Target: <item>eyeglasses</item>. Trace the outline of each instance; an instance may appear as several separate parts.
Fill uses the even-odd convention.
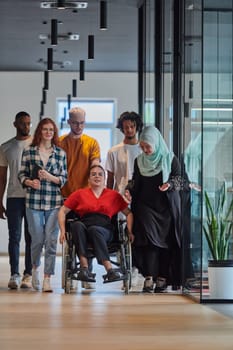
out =
[[[70,123],[75,126],[83,126],[85,122],[86,121],[77,122],[79,121],[74,121],[70,120]]]
[[[42,131],[45,132],[54,132],[54,129],[52,128],[42,128]]]
[[[91,172],[90,175],[90,177],[95,177],[96,176],[103,177],[104,176],[103,172]]]

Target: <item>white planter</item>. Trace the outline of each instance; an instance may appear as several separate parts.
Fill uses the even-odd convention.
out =
[[[233,261],[231,260],[227,260],[215,261],[211,260],[209,261],[208,272],[208,280],[209,284],[210,298],[215,299],[233,299]]]

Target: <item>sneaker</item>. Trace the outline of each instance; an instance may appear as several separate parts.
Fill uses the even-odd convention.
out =
[[[82,288],[89,290],[97,289],[96,288],[95,283],[91,282],[93,283],[89,282],[86,282],[82,281]]]
[[[96,282],[95,278],[95,274],[89,272],[88,269],[89,268],[80,268],[79,273],[78,271],[77,279],[81,281],[88,282]]]
[[[113,269],[109,269],[107,272],[107,278],[108,282],[113,282],[119,280],[121,278],[120,273],[116,271]]]
[[[132,287],[136,287],[138,283],[139,279],[138,273],[138,269],[136,267],[132,267],[131,281],[131,285]]]
[[[154,285],[153,278],[151,277],[146,277],[144,281],[144,283],[143,290],[141,290],[145,293],[153,293],[154,289]]]
[[[53,288],[52,290],[50,283],[50,279],[49,277],[45,277],[43,283],[42,291],[45,292],[53,292]]]
[[[40,288],[39,273],[39,271],[35,269],[33,269],[32,272],[32,287],[36,290],[38,291]]]
[[[156,285],[154,291],[156,293],[160,293],[166,291],[167,287],[167,285],[166,278],[158,277],[156,280]]]
[[[30,288],[32,287],[32,283],[31,282],[32,278],[31,275],[27,274],[25,274],[22,279],[21,283],[20,288],[25,289]]]
[[[8,284],[8,288],[11,289],[18,289],[20,285],[20,276],[19,274],[15,274],[11,276],[9,281]]]
[[[71,288],[70,286],[71,291],[77,291],[78,287],[78,284],[76,280],[71,280]]]

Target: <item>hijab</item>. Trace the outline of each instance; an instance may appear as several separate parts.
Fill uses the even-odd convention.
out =
[[[146,126],[140,135],[139,140],[147,143],[153,148],[153,153],[147,156],[143,151],[137,158],[137,162],[141,175],[146,176],[153,176],[159,174],[162,170],[163,183],[167,182],[171,171],[171,164],[174,156],[174,152],[170,152],[161,134],[158,129],[153,126]]]

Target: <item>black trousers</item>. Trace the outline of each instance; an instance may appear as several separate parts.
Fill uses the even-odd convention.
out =
[[[112,240],[113,234],[112,230],[97,225],[93,225],[88,227],[80,221],[76,221],[71,224],[71,228],[72,238],[75,246],[76,252],[78,256],[82,255],[88,258],[88,247],[92,247],[94,251],[94,254],[99,264],[102,264],[102,260],[110,260],[109,256],[107,244],[109,242]]]
[[[152,276],[155,282],[157,277],[163,277],[167,279],[169,276],[169,271],[170,255],[168,249],[164,249],[151,245],[145,246],[140,246],[133,247],[134,262],[139,271],[144,277],[148,276]]]

